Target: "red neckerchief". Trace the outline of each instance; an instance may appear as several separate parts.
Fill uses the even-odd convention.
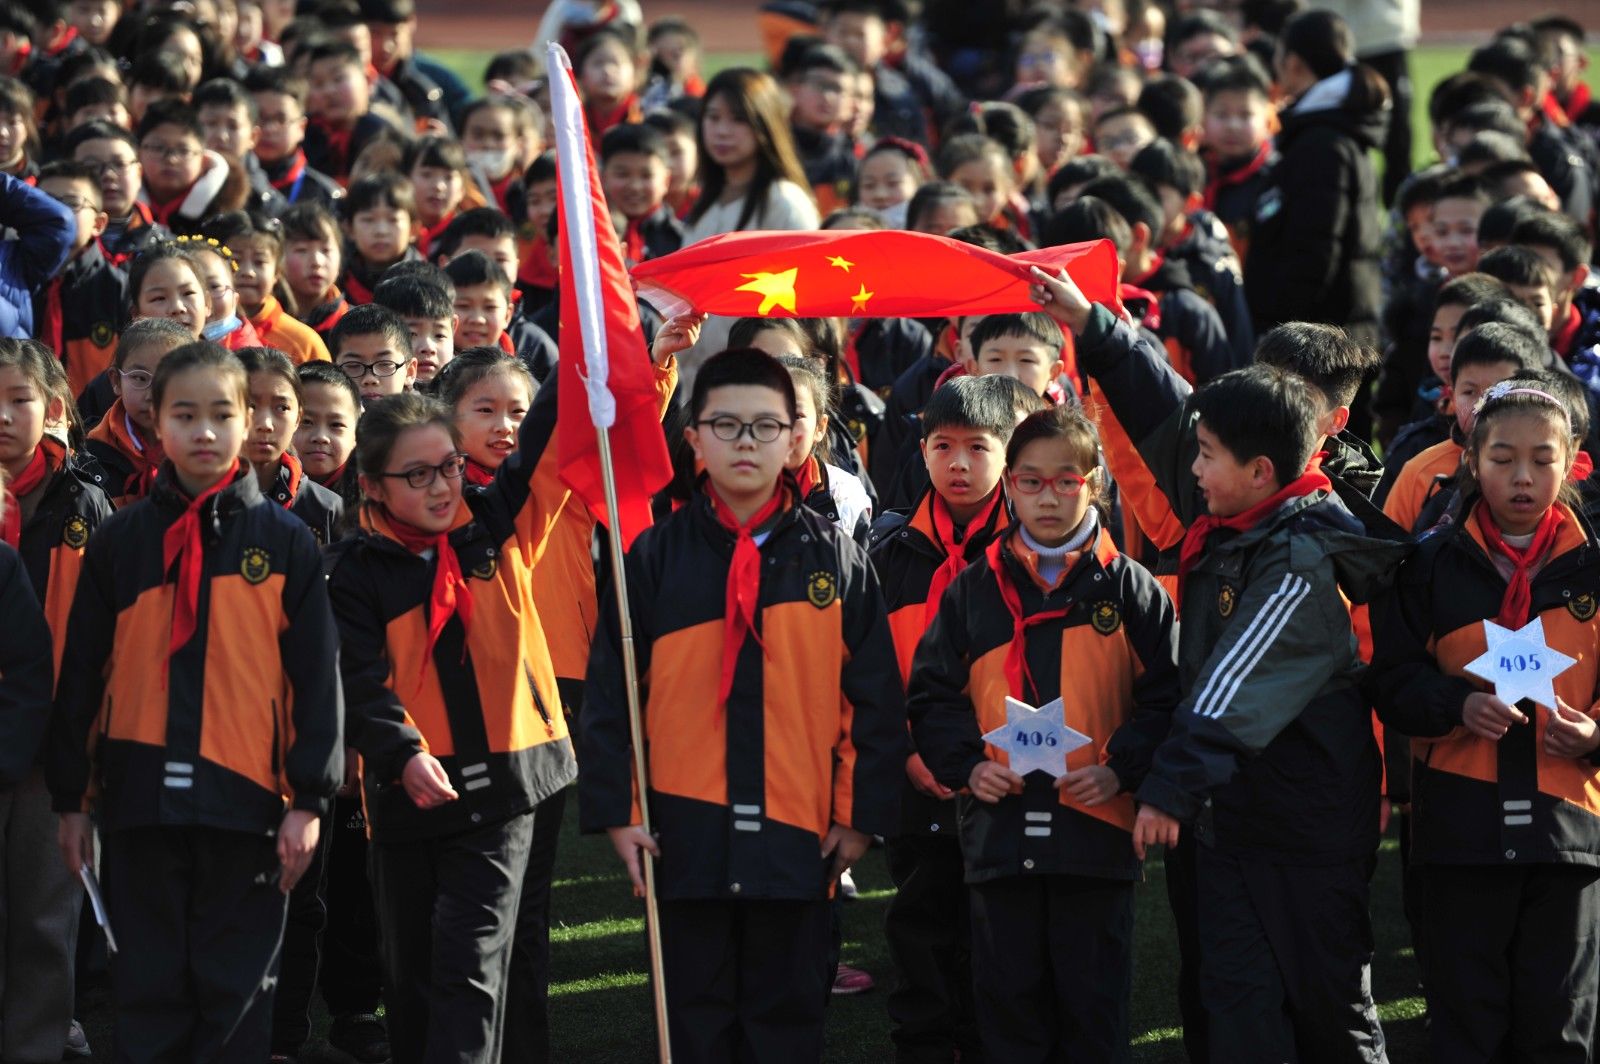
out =
[[[723,528],[734,534],[736,540],[726,583],[718,704],[724,708],[732,686],[738,656],[748,633],[765,652],[765,648],[756,627],[760,582],[760,551],[752,536],[781,513],[786,503],[787,486],[780,481],[772,497],[746,523],[742,525],[708,482],[706,489],[712,512]]]
[[[631,92],[626,98],[613,108],[604,112],[598,112],[590,108],[585,108],[585,115],[588,120],[592,137],[600,138],[613,127],[626,122],[636,122],[640,120],[638,95]]]
[[[170,228],[170,219],[183,204],[199,179],[192,183],[174,198],[160,203],[150,200],[149,207],[153,220]]]
[[[145,496],[165,455],[158,439],[143,440],[137,436],[120,396],[88,435],[89,439],[102,442],[112,447],[131,463],[132,472],[125,484],[121,486],[121,492],[129,502]]]
[[[63,312],[61,298],[62,287],[65,279],[64,275],[58,275],[47,283],[43,311],[43,321],[39,323],[37,339],[55,352],[64,352],[63,333]]]
[[[1498,554],[1511,562],[1513,568],[1496,620],[1503,627],[1518,629],[1528,623],[1531,606],[1531,568],[1542,561],[1550,550],[1565,519],[1565,515],[1561,507],[1551,506],[1542,517],[1526,550],[1519,550],[1507,543],[1484,502],[1480,501],[1476,509],[1477,525],[1491,554]]]
[[[547,238],[541,234],[533,242],[528,253],[524,255],[519,267],[518,281],[522,284],[537,288],[555,288],[559,280],[559,271],[549,260]]]
[[[496,342],[504,354],[508,357],[514,358],[517,357],[517,351],[507,331],[502,329]]]
[[[285,313],[283,306],[271,293],[267,293],[258,313],[254,315],[246,315],[247,319],[263,339],[275,331],[278,323]]]
[[[494,470],[476,460],[469,457],[465,465],[464,476],[468,484],[475,486],[487,486],[492,483],[494,476]]]
[[[1158,252],[1154,255],[1148,270],[1138,278],[1132,279],[1124,286],[1137,291],[1143,291],[1145,286],[1156,276],[1165,264],[1165,252]]]
[[[1575,484],[1580,484],[1589,479],[1594,473],[1594,463],[1592,458],[1587,452],[1580,450],[1574,457],[1572,467],[1569,469],[1566,480]]]
[[[798,494],[801,501],[807,500],[813,491],[826,486],[821,471],[821,465],[814,455],[806,459],[799,468],[794,471],[799,488]]]
[[[294,455],[286,451],[280,458],[280,470],[287,471],[288,477],[287,491],[288,497],[282,504],[284,509],[292,509],[299,492],[304,475],[302,462]]]
[[[248,317],[236,311],[235,316],[239,319],[240,325],[217,341],[228,350],[236,352],[248,348],[265,346],[260,335],[255,328]]]
[[[278,191],[287,193],[303,176],[308,167],[306,156],[303,147],[296,149],[288,167],[280,178],[270,180],[271,186]]]
[[[22,472],[5,484],[3,491],[3,512],[0,516],[0,539],[14,548],[19,548],[22,523],[20,499],[34,492],[65,462],[66,454],[64,445],[46,435],[36,447],[33,456]]]
[[[1073,605],[1070,600],[1057,609],[1040,612],[1024,617],[1019,593],[1005,567],[1003,555],[1008,536],[999,536],[986,549],[985,557],[994,576],[1002,599],[1012,620],[1012,634],[1004,665],[1009,694],[1016,698],[1038,700],[1039,694],[1026,658],[1026,633],[1031,628],[1065,617]],[[1024,693],[1023,683],[1027,685],[1028,693]]]
[[[170,572],[176,561],[178,569],[167,661],[188,642],[196,630],[198,601],[203,565],[203,546],[201,540],[201,510],[205,503],[227,488],[235,479],[239,470],[239,462],[236,457],[223,477],[190,501],[183,513],[163,534],[163,573]]]
[[[312,123],[323,133],[330,152],[333,172],[331,176],[341,180],[348,177],[350,161],[349,156],[354,129],[354,125],[346,129],[338,129],[323,119],[313,119]]]
[[[425,227],[420,230],[416,239],[416,245],[420,254],[426,259],[428,259],[432,242],[440,236],[457,215],[456,211],[452,210],[446,214],[434,225],[430,227]]]
[[[859,350],[857,345],[866,325],[866,321],[860,321],[853,324],[847,332],[845,346],[843,353],[852,375],[857,382],[861,379]]]
[[[625,257],[631,262],[636,264],[643,262],[648,249],[640,228],[642,219],[628,219],[623,241]]]
[[[924,629],[931,624],[938,611],[943,594],[950,584],[966,566],[965,546],[973,531],[987,527],[1002,497],[1002,493],[997,486],[982,510],[967,523],[961,536],[957,538],[954,520],[944,499],[935,492],[930,492],[930,517],[936,543],[945,558],[932,575],[924,607],[923,618]]]
[[[1227,517],[1219,517],[1208,514],[1197,519],[1188,528],[1181,548],[1178,574],[1180,591],[1186,574],[1204,551],[1208,537],[1215,531],[1224,528],[1242,532],[1252,528],[1287,501],[1305,496],[1319,490],[1332,492],[1331,480],[1320,469],[1327,452],[1318,452],[1309,463],[1301,476],[1258,504],[1240,513]]]
[[[499,210],[509,216],[512,213],[508,205],[509,192],[512,185],[519,176],[514,165],[511,170],[503,177],[497,181],[491,182],[490,189]]]
[[[464,628],[470,627],[474,605],[473,596],[447,532],[437,533],[426,532],[399,520],[383,509],[383,526],[379,528],[415,555],[431,549],[435,552],[436,563],[428,607],[428,637],[419,672],[418,686],[419,690],[436,644],[445,626],[453,615],[459,614]]]
[[[313,476],[312,479],[324,487],[336,492],[340,490],[342,481],[346,471],[347,463],[341,465],[325,477],[320,478]]]
[[[354,269],[347,269],[344,281],[343,288],[347,301],[352,305],[358,306],[370,304],[373,298],[372,291],[357,275]]]
[[[1551,347],[1564,361],[1569,360],[1574,348],[1577,335],[1582,323],[1582,316],[1576,305],[1569,304],[1569,311],[1566,319],[1551,342]]]
[[[1203,206],[1209,210],[1213,210],[1222,190],[1241,184],[1260,172],[1267,163],[1272,147],[1271,139],[1264,142],[1250,161],[1230,171],[1225,171],[1218,167],[1214,168],[1203,194]]]
[[[1567,100],[1562,107],[1562,112],[1570,123],[1576,123],[1592,101],[1592,91],[1587,83],[1580,82],[1569,95]]]
[[[46,55],[52,58],[59,56],[79,35],[78,27],[69,25],[58,39],[47,48]]]

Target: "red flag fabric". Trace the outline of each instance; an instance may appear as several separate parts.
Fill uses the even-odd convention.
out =
[[[1118,268],[1114,246],[1106,239],[1007,256],[942,236],[894,230],[873,231],[766,231],[731,233],[705,240],[671,254],[639,264],[632,274],[639,295],[669,317],[692,310],[723,316],[852,317],[929,317],[1021,312],[1039,309],[1028,297],[1030,267],[1064,268],[1091,301],[1117,306]]]
[[[671,479],[671,464],[659,418],[653,370],[624,261],[601,185],[575,82],[564,54],[552,48],[565,70],[552,63],[552,107],[558,155],[558,201],[560,242],[560,289],[558,451],[562,480],[580,497],[591,513],[627,546],[651,523],[650,500]],[[608,427],[619,513],[607,514],[596,427]]]

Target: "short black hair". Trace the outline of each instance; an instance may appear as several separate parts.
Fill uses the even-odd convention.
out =
[[[151,102],[137,126],[137,140],[142,143],[155,129],[165,125],[176,126],[203,143],[204,133],[194,109],[178,99],[164,99]]]
[[[129,89],[141,85],[161,91],[175,93],[187,93],[195,87],[189,72],[179,57],[168,51],[153,51],[141,55],[133,62],[125,79]]]
[[[1510,241],[1517,226],[1523,221],[1543,213],[1547,209],[1528,196],[1519,195],[1489,205],[1480,217],[1478,232],[1478,241],[1481,246],[1492,243],[1504,244]]]
[[[1158,189],[1164,185],[1173,189],[1185,198],[1200,193],[1205,187],[1206,177],[1204,165],[1195,153],[1184,150],[1171,140],[1160,137],[1139,151],[1130,162],[1129,173],[1141,179],[1152,189]]]
[[[206,371],[209,376],[226,378],[236,390],[242,405],[248,406],[248,378],[244,367],[233,352],[212,341],[199,340],[174,348],[157,365],[150,387],[152,406],[159,412],[168,387],[173,378],[187,371],[197,369]]]
[[[1452,134],[1464,130],[1471,131],[1474,135],[1484,132],[1498,132],[1514,138],[1525,135],[1525,127],[1512,106],[1502,98],[1494,97],[1468,103],[1452,113],[1441,125]]]
[[[510,219],[500,211],[491,207],[483,207],[459,212],[430,245],[430,255],[435,259],[453,257],[468,236],[477,236],[492,240],[497,240],[516,236],[516,229]]]
[[[384,25],[396,25],[406,23],[416,18],[416,9],[414,0],[359,0],[359,9],[362,19],[368,23]]]
[[[753,386],[769,388],[781,396],[783,408],[792,420],[797,414],[797,400],[792,378],[789,372],[776,358],[756,348],[733,348],[718,353],[707,359],[696,375],[692,389],[689,411],[691,422],[699,420],[705,411],[712,391],[720,387],[737,386]]]
[[[1549,364],[1547,334],[1541,322],[1531,309],[1507,292],[1469,307],[1461,316],[1457,324],[1457,339],[1482,325],[1494,322],[1503,323],[1519,330],[1533,343],[1547,353],[1541,364]]]
[[[975,358],[984,345],[994,340],[1005,337],[1016,337],[1035,341],[1059,354],[1065,343],[1061,328],[1052,317],[1041,311],[995,314],[985,316],[973,329],[968,339],[968,345]]]
[[[499,288],[509,301],[513,287],[512,279],[508,277],[502,267],[482,251],[474,249],[462,252],[442,268],[457,288],[482,285],[493,285]]]
[[[1526,41],[1513,36],[1500,36],[1477,48],[1469,56],[1466,70],[1493,78],[1503,84],[1515,95],[1538,85],[1541,74],[1541,65],[1537,51]]]
[[[309,89],[305,77],[295,73],[291,67],[270,67],[258,65],[251,69],[243,82],[244,91],[253,94],[264,94],[285,95],[294,99],[301,110],[305,109]]]
[[[1255,354],[1256,364],[1275,367],[1303,378],[1335,407],[1351,406],[1364,380],[1377,365],[1380,357],[1377,351],[1354,340],[1342,328],[1324,324],[1293,322],[1276,327],[1265,334],[1258,343]]]
[[[1500,280],[1507,285],[1540,286],[1553,292],[1559,280],[1547,260],[1529,247],[1514,244],[1487,251],[1479,259],[1477,271]]]
[[[402,318],[416,318],[434,320],[449,320],[454,316],[453,299],[440,286],[416,276],[400,276],[382,280],[373,293],[373,302],[391,310]]]
[[[363,64],[360,51],[352,44],[344,40],[324,39],[312,45],[306,50],[304,67],[308,72],[312,66],[319,62],[334,60],[343,65],[349,65],[361,68]]]
[[[280,216],[285,241],[331,239],[337,246],[340,241],[340,231],[337,219],[327,206],[318,201],[304,201],[293,205]]]
[[[1018,420],[1018,390],[1031,395],[1031,391],[1011,378],[997,375],[953,377],[935,390],[921,412],[919,423],[922,438],[926,439],[940,430],[957,429],[985,432],[995,436],[1003,446],[1008,442]],[[1011,385],[1001,385],[1000,381],[1009,381]]]
[[[432,263],[419,259],[401,259],[385,269],[379,279],[379,285],[392,280],[405,279],[420,281],[437,288],[444,292],[448,301],[452,307],[456,294],[456,289],[454,283],[443,269]]]
[[[1476,177],[1458,172],[1453,174],[1442,182],[1436,192],[1434,202],[1437,203],[1447,199],[1470,199],[1487,205],[1489,198],[1488,192]]]
[[[1453,115],[1468,105],[1484,100],[1492,100],[1505,103],[1504,94],[1485,76],[1467,71],[1459,71],[1436,84],[1429,94],[1428,109],[1430,124],[1436,129],[1444,127]]]
[[[203,106],[242,107],[253,123],[258,119],[258,108],[254,99],[243,87],[239,81],[229,77],[218,77],[203,83],[193,92],[190,105],[198,112]]]
[[[1259,364],[1221,374],[1195,392],[1191,401],[1201,423],[1241,465],[1263,456],[1271,461],[1276,482],[1281,487],[1301,476],[1318,442],[1317,422],[1320,412],[1311,384],[1302,376],[1271,365]]]
[[[1455,172],[1449,167],[1439,164],[1415,172],[1408,176],[1397,191],[1395,206],[1403,218],[1415,208],[1426,205],[1430,206],[1437,200],[1439,191]]]
[[[1233,25],[1218,12],[1203,8],[1174,19],[1168,25],[1164,40],[1164,49],[1169,54],[1175,52],[1182,43],[1195,37],[1206,35],[1217,35],[1237,43],[1238,34]]]
[[[464,150],[458,140],[451,136],[426,135],[408,144],[400,166],[407,175],[420,166],[444,169],[466,174],[468,165]]]
[[[860,68],[849,55],[837,46],[812,39],[796,37],[790,39],[790,46],[785,48],[780,61],[778,74],[781,79],[787,81],[801,76],[813,70],[825,70],[846,76],[857,74]]]
[[[1119,254],[1126,253],[1132,243],[1132,231],[1126,219],[1105,201],[1094,195],[1080,195],[1077,199],[1051,217],[1044,232],[1044,244],[1050,246],[1083,242],[1104,238],[1111,240]]]
[[[92,140],[111,140],[118,141],[137,151],[138,141],[130,131],[120,126],[105,120],[94,120],[77,126],[67,136],[64,146],[64,155],[73,156],[78,146]]]
[[[936,180],[923,183],[912,196],[907,208],[907,228],[916,229],[921,221],[942,207],[953,204],[965,204],[972,207],[976,214],[976,204],[971,195],[963,186],[944,180]]]
[[[1280,45],[1284,52],[1298,56],[1318,79],[1328,78],[1348,68],[1354,60],[1355,44],[1350,28],[1342,17],[1330,11],[1315,9],[1298,14],[1286,24],[1280,37]]]
[[[1272,79],[1259,60],[1247,52],[1237,55],[1215,59],[1196,75],[1196,85],[1208,102],[1221,93],[1232,91],[1253,93],[1270,100]]]
[[[967,111],[950,120],[944,128],[943,136],[947,138],[976,135],[986,137],[1000,145],[1005,152],[1014,159],[1033,149],[1036,143],[1037,134],[1033,119],[1018,105],[1005,101],[985,101],[973,104]],[[943,172],[945,165],[941,152],[940,168]]]
[[[359,414],[362,408],[359,387],[349,376],[328,360],[314,359],[301,364],[295,368],[303,394],[305,386],[312,384],[321,384],[344,390],[350,399],[354,410]]]
[[[1491,177],[1491,171],[1506,164],[1532,166],[1523,141],[1517,137],[1499,130],[1479,130],[1456,154],[1457,164],[1462,167],[1482,167],[1478,177],[1487,185],[1503,178],[1504,173]]]
[[[366,304],[351,308],[335,325],[328,338],[328,346],[331,356],[336,360],[340,356],[343,345],[351,337],[377,335],[384,337],[394,349],[404,354],[408,359],[414,356],[409,330],[399,316],[386,307],[375,304]]]
[[[1082,196],[1092,196],[1105,202],[1124,217],[1130,227],[1142,223],[1147,226],[1153,246],[1164,227],[1164,214],[1158,198],[1139,178],[1127,175],[1108,175],[1093,182],[1083,189]]]
[[[1545,363],[1549,347],[1542,337],[1537,339],[1528,335],[1524,330],[1506,322],[1490,321],[1459,334],[1453,350],[1450,371],[1452,385],[1456,381],[1461,370],[1469,366],[1511,363],[1516,367],[1516,372],[1540,369]]]
[[[947,235],[951,239],[983,248],[1005,255],[1011,255],[1030,250],[1032,246],[1013,230],[1009,228],[1003,229],[984,223],[952,229]]]
[[[382,207],[404,212],[414,223],[418,217],[415,201],[415,186],[409,178],[393,171],[381,171],[367,174],[351,185],[341,204],[341,215],[347,221],[353,221],[357,214]]]
[[[1539,214],[1519,222],[1511,234],[1512,244],[1548,248],[1555,251],[1563,264],[1563,270],[1569,272],[1588,262],[1591,252],[1591,245],[1578,223],[1566,215],[1546,210]]]
[[[127,104],[127,92],[120,83],[101,77],[84,78],[70,86],[66,93],[64,110],[66,115],[70,116],[87,107]]]
[[[542,153],[530,163],[523,175],[523,182],[525,187],[556,180],[558,175],[556,154],[552,149]]]
[[[1053,206],[1056,199],[1065,190],[1074,186],[1085,185],[1099,178],[1120,172],[1120,168],[1109,158],[1095,153],[1070,159],[1061,165],[1049,179],[1046,190],[1048,202]]]
[[[1137,109],[1145,114],[1155,128],[1159,136],[1171,140],[1179,140],[1184,134],[1204,121],[1204,99],[1199,90],[1188,80],[1173,74],[1155,76],[1143,86],[1136,104]]]
[[[1501,281],[1480,272],[1473,272],[1450,278],[1437,291],[1434,301],[1435,312],[1440,306],[1453,306],[1472,307],[1489,300],[1509,298],[1509,292]]]
[[[56,179],[77,181],[83,183],[92,195],[95,210],[99,211],[103,208],[102,195],[97,173],[86,165],[67,158],[47,163],[40,167],[36,181],[41,184],[47,180]]]
[[[652,156],[665,164],[668,159],[666,140],[660,131],[645,123],[625,123],[613,127],[601,138],[600,153],[602,166],[620,155],[629,154]]]

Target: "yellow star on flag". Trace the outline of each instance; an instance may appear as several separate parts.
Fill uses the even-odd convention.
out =
[[[780,307],[792,314],[796,313],[796,296],[795,285],[798,269],[792,268],[781,273],[760,272],[740,275],[747,279],[747,283],[737,287],[734,291],[755,293],[764,297],[757,310],[760,315],[768,315],[774,306]]]
[[[856,312],[865,312],[867,301],[875,295],[876,293],[867,291],[863,282],[860,286],[858,293],[852,297],[853,309]]]
[[[854,263],[847,260],[840,256],[832,256],[828,258],[830,265],[841,269],[848,273]]]

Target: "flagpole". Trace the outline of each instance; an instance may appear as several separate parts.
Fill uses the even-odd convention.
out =
[[[642,831],[652,833],[648,796],[647,760],[639,696],[636,655],[632,628],[621,534],[613,527],[607,535],[618,614],[630,732],[639,797]],[[654,856],[641,850],[639,855],[644,884],[645,924],[660,1064],[672,1064],[658,904],[655,882]],[[597,426],[598,449],[607,513],[614,515],[619,512],[612,453],[608,428]]]

